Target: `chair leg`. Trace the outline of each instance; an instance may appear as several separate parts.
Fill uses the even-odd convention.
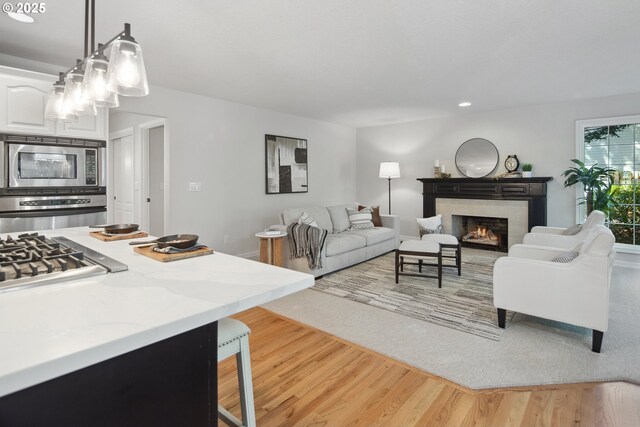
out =
[[[592,344],[592,351],[598,353],[600,353],[604,333],[600,331],[594,330],[593,329]]]
[[[498,322],[498,324],[500,328],[505,329],[506,319],[506,309],[497,308]]]
[[[423,260],[422,259],[418,260],[418,262],[419,272],[422,273],[422,270]]]
[[[256,420],[254,404],[253,388],[248,336],[245,336],[240,339],[240,352],[236,354],[241,408],[243,425],[249,427],[256,427]]]
[[[442,250],[440,250],[440,252],[438,254],[438,286],[440,288],[442,288]]]

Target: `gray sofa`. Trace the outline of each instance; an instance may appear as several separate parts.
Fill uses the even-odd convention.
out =
[[[400,224],[399,217],[394,215],[381,215],[383,226],[371,229],[349,230],[350,225],[347,208],[356,209],[356,204],[350,204],[326,207],[314,206],[310,207],[285,209],[280,217],[282,228],[298,220],[304,211],[317,221],[319,227],[329,230],[322,253],[322,269],[309,270],[306,258],[294,259],[290,258],[288,241],[284,242],[284,267],[312,274],[317,277],[373,258],[396,249],[400,245],[399,232]]]

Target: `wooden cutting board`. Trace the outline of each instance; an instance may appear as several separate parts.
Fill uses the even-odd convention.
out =
[[[106,235],[101,231],[93,231],[88,233],[95,238],[106,242],[133,239],[148,237],[148,232],[140,231],[136,233],[132,233],[116,235]]]
[[[134,252],[146,256],[155,260],[163,262],[167,262],[184,259],[213,254],[213,250],[207,247],[198,249],[197,250],[173,254],[166,254],[153,251],[154,246],[140,247],[134,247]]]

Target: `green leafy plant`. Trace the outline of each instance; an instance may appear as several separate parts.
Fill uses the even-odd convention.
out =
[[[526,163],[522,165],[522,171],[527,172],[531,172],[533,167],[533,165],[528,163]]]
[[[565,170],[562,174],[566,179],[564,183],[565,188],[579,183],[583,184],[584,190],[586,195],[582,203],[586,203],[587,211],[587,215],[591,213],[594,209],[602,210],[606,213],[614,202],[614,198],[611,189],[613,182],[613,176],[616,170],[611,168],[603,168],[598,166],[597,163],[590,167],[586,167],[584,163],[577,159],[570,160],[578,166]]]

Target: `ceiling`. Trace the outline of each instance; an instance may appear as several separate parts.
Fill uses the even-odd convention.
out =
[[[149,0],[97,2],[96,41],[105,41],[123,29],[123,22],[132,23],[132,34],[142,45],[150,84],[356,127],[373,126],[464,113],[501,109],[525,105],[640,92],[640,1],[636,0],[406,0],[230,0],[163,2]],[[0,53],[52,64],[70,66],[83,51],[84,0],[66,0],[46,3],[47,10],[30,25],[14,21],[4,14],[0,15]],[[462,110],[457,103],[470,100],[472,106]]]

